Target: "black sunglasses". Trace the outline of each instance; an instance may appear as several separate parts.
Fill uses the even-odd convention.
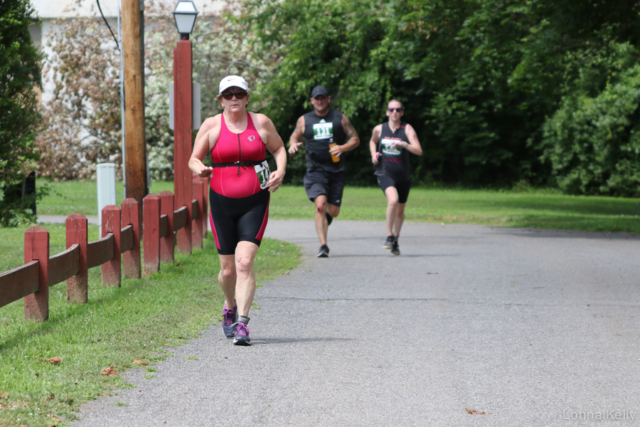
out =
[[[221,96],[226,100],[231,100],[234,96],[239,100],[243,99],[247,96],[247,92],[241,91],[239,92],[227,92],[222,94]]]
[[[388,108],[387,111],[391,113],[398,112],[403,112],[403,108]]]

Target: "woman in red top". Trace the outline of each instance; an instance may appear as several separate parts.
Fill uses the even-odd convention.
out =
[[[223,309],[223,329],[226,337],[234,337],[235,345],[250,345],[249,331],[247,327],[249,312],[255,292],[254,260],[267,224],[270,193],[279,189],[285,174],[287,157],[283,142],[270,119],[261,114],[246,112],[249,98],[247,82],[240,76],[227,76],[220,82],[218,99],[224,109],[223,113],[205,120],[196,137],[193,153],[189,161],[189,168],[200,177],[210,177],[210,220],[221,264],[221,270],[218,279],[225,296],[225,305]],[[277,170],[271,173],[265,158],[266,150],[270,151],[275,158]],[[206,167],[202,161],[210,151],[214,167]]]

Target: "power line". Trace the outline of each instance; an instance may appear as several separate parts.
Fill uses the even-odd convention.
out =
[[[99,10],[104,21],[110,31],[113,38],[116,44],[117,49],[120,51],[120,48],[117,40],[111,28],[102,11],[99,0],[96,0]]]

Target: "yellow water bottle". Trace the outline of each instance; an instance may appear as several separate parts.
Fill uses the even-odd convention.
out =
[[[340,158],[332,153],[331,155],[333,162],[337,163],[338,162],[340,161]],[[331,139],[331,141],[329,144],[329,150],[337,145],[334,141],[333,143],[333,139]]]

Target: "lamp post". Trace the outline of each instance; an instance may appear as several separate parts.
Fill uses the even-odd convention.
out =
[[[192,150],[192,47],[188,36],[193,30],[198,12],[193,2],[189,0],[180,0],[173,12],[177,29],[180,34],[180,38],[174,50],[174,204],[175,211],[186,205],[188,212],[187,225],[178,231],[177,240],[178,253],[191,254],[192,242],[192,174],[188,167],[188,163]]]

